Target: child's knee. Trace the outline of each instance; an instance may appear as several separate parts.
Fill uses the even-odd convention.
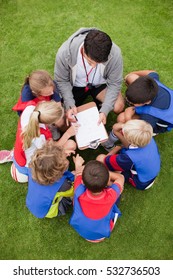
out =
[[[104,160],[106,156],[107,155],[101,154],[97,156],[96,160],[104,163]]]
[[[117,123],[121,122],[119,123],[125,123],[126,122],[125,119],[125,113],[124,112],[120,113],[117,117]]]
[[[114,113],[118,114],[122,112],[124,109],[125,105],[124,98],[121,93],[121,91],[118,95],[118,97],[114,105],[114,110],[113,108],[114,112]]]
[[[127,86],[131,84],[138,78],[140,77],[138,75],[133,73],[128,73],[130,74],[127,74],[124,80],[126,85],[127,85]]]

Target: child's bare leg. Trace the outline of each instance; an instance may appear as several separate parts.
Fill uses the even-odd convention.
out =
[[[113,108],[114,113],[118,114],[122,112],[124,110],[125,104],[124,98],[121,92],[119,92],[117,99],[114,105],[114,110]]]
[[[119,122],[118,122],[114,124],[112,129],[113,133],[117,136],[117,133],[120,132],[121,132],[123,125],[123,123]]]
[[[120,113],[117,117],[117,123],[126,123],[127,121],[135,118],[136,120],[137,116],[135,113],[135,107],[131,107],[133,106],[126,108],[124,112]]]
[[[139,75],[132,73],[130,73],[126,75],[124,79],[124,81],[126,85],[127,86],[131,84],[138,78],[139,78]]]
[[[126,122],[125,117],[125,112],[120,113],[117,117],[117,123],[121,122],[119,123],[125,123]]]
[[[104,163],[104,160],[107,155],[103,154],[101,154],[97,156],[96,159],[96,160],[101,162]]]

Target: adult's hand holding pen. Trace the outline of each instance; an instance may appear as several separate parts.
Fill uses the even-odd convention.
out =
[[[102,122],[105,126],[106,122],[106,115],[105,114],[101,112],[99,115],[99,118],[98,125]]]
[[[74,107],[70,107],[67,111],[66,114],[66,118],[67,116],[66,121],[66,122],[68,126],[70,122],[77,122],[77,119],[75,117],[77,114],[77,108],[75,105]]]

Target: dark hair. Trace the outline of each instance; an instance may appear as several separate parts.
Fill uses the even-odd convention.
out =
[[[97,30],[91,30],[87,35],[85,38],[84,43],[84,50],[87,56],[93,60],[98,63],[105,62],[108,60],[108,56],[110,52],[112,45],[112,41],[110,37],[105,33],[101,31]]]
[[[133,82],[133,83],[129,85],[125,93],[127,100],[134,104],[143,104],[154,99],[158,92],[158,86],[154,79],[148,76],[142,76],[138,78]]]
[[[109,174],[108,170],[103,163],[96,160],[90,160],[85,166],[82,175],[82,179],[84,183],[84,184],[92,193],[100,192],[106,187],[109,179]]]

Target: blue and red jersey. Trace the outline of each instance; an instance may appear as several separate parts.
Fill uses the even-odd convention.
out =
[[[70,225],[84,238],[92,241],[98,240],[102,238],[109,237],[111,232],[113,228],[113,221],[116,214],[120,215],[120,211],[116,205],[116,202],[120,195],[122,190],[118,184],[114,184],[110,187],[106,187],[100,194],[96,196],[91,193],[82,183],[82,177],[78,176],[75,181],[74,186],[75,189],[74,194],[74,209],[73,214],[70,220]]]
[[[31,104],[36,106],[38,102],[43,101],[48,101],[53,100],[57,102],[60,102],[61,100],[60,95],[59,95],[57,87],[55,81],[54,83],[55,87],[53,95],[49,96],[40,96],[38,97],[34,96],[29,85],[30,84],[25,84],[21,92],[21,93],[20,97],[18,101],[12,109],[12,110],[17,111],[19,115],[20,115],[25,108],[29,105],[31,105]]]
[[[114,171],[128,172],[135,175],[139,184],[143,184],[143,188],[146,182],[146,186],[153,181],[158,174],[160,170],[160,157],[159,153],[158,148],[154,140],[155,139],[152,139],[149,144],[144,147],[138,148],[140,147],[129,147],[128,149],[124,148],[120,150],[119,154],[112,155],[105,157],[105,164],[108,168],[109,170]]]
[[[135,109],[136,114],[140,114],[140,119],[144,120],[148,122],[152,125],[154,133],[160,133],[171,130],[173,126],[173,113],[172,115],[173,109],[173,90],[167,87],[159,81],[159,77],[157,73],[153,72],[148,75],[149,76],[154,79],[158,86],[158,92],[156,96],[153,101],[149,104],[142,106],[136,106]]]
[[[63,188],[60,187],[62,187],[65,180],[69,180],[72,182],[74,179],[74,175],[69,171],[65,171],[62,177],[57,181],[51,185],[41,185],[32,179],[31,169],[29,167],[28,170],[28,192],[26,198],[26,205],[29,210],[32,214],[38,218],[44,218],[47,214],[52,204],[53,200],[55,196],[58,191],[63,191]]]

